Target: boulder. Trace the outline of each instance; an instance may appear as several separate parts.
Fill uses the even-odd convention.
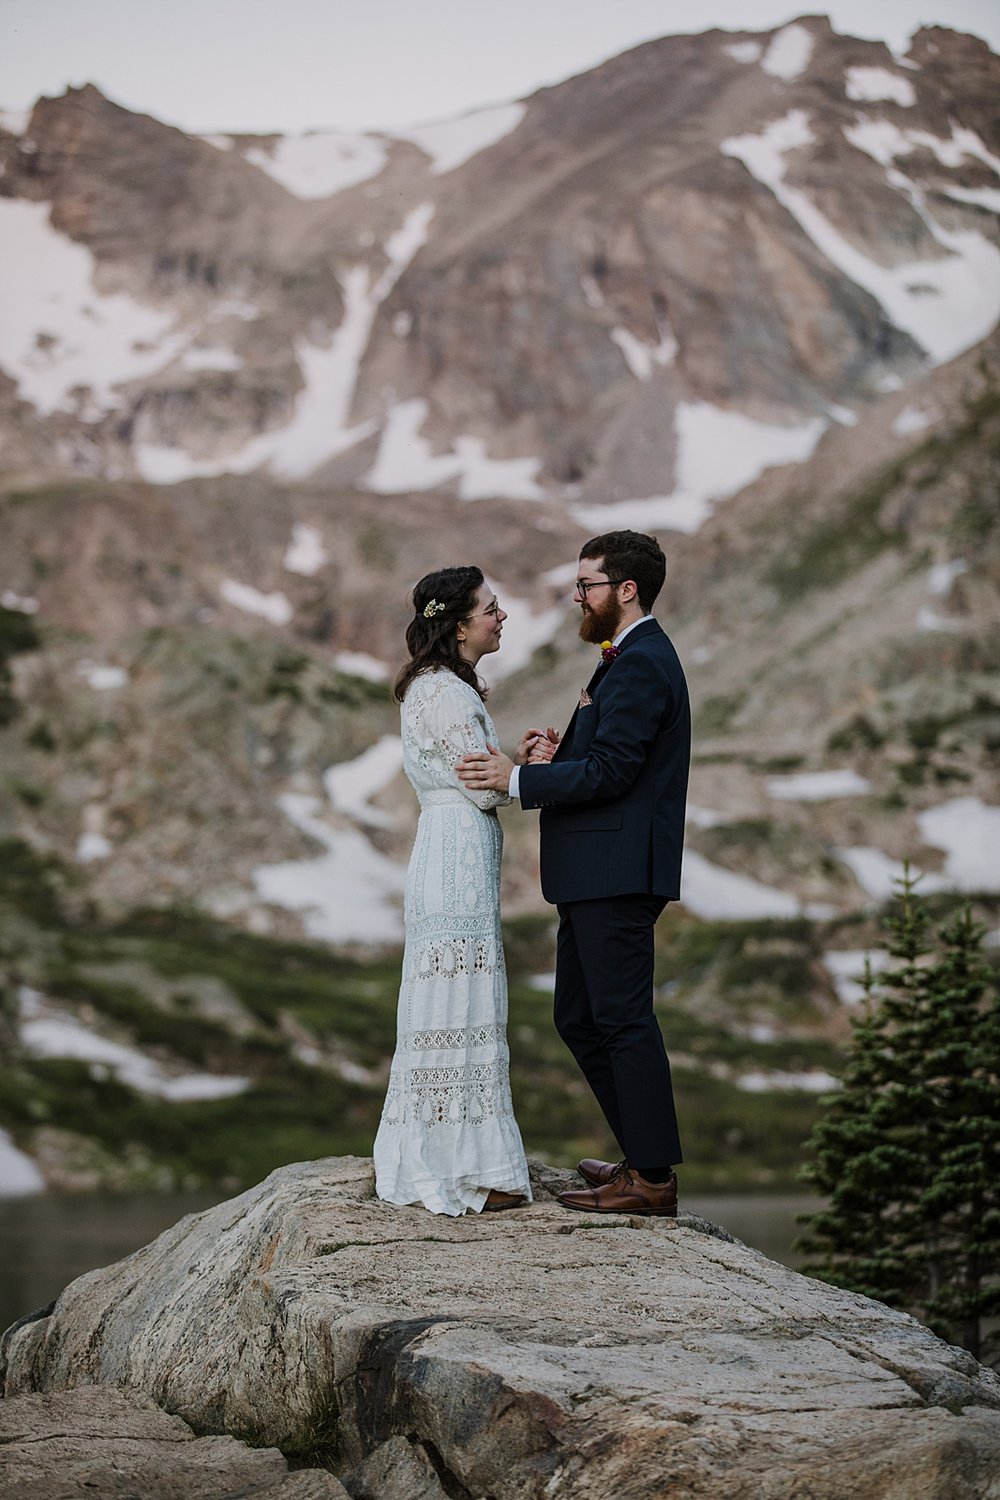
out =
[[[168,1415],[145,1394],[96,1386],[82,1386],[63,1393],[19,1396],[0,1402],[0,1495],[16,1500],[77,1500],[87,1496],[108,1500],[211,1500],[251,1493],[259,1500],[346,1500],[345,1491],[332,1474],[316,1469],[290,1473],[286,1459],[274,1448],[253,1449],[229,1436],[198,1437],[180,1417]]]
[[[355,1496],[448,1496],[646,1500],[662,1496],[765,1500],[1000,1499],[1000,1378],[904,1314],[785,1269],[693,1216],[669,1220],[566,1212],[551,1197],[570,1177],[535,1165],[535,1203],[521,1210],[451,1220],[375,1200],[370,1161],[346,1157],[284,1167],[240,1197],[182,1221],[131,1257],[72,1282],[53,1307],[8,1329],[0,1356],[5,1395],[105,1384],[136,1389],[201,1433],[227,1434],[331,1467]]]

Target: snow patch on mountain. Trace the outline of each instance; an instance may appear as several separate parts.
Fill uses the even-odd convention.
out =
[[[72,1058],[91,1064],[94,1071],[101,1069],[114,1074],[120,1082],[141,1092],[172,1102],[225,1098],[245,1091],[251,1083],[246,1077],[203,1074],[169,1075],[157,1061],[135,1048],[109,1040],[68,1012],[50,1004],[35,990],[22,986],[19,992],[20,1010],[20,1039],[26,1050],[40,1057]]]
[[[181,362],[184,368],[193,371],[207,370],[218,371],[234,371],[243,368],[243,361],[232,350],[220,347],[191,347],[184,352]]]
[[[431,489],[438,485],[457,480],[460,498],[467,500],[497,497],[532,500],[543,498],[544,492],[536,477],[542,461],[533,457],[502,460],[489,457],[482,438],[465,435],[455,438],[452,451],[436,455],[429,440],[420,432],[427,417],[428,403],[420,397],[393,405],[388,414],[375,461],[365,481],[366,487],[378,493],[401,493]]]
[[[785,180],[787,154],[814,141],[805,110],[796,109],[766,127],[762,134],[729,138],[721,144],[721,151],[742,161],[749,171],[775,195],[817,247],[835,267],[878,300],[890,321],[911,335],[936,364],[946,362],[980,341],[994,328],[1000,316],[1000,251],[975,231],[950,232],[937,224],[926,210],[920,190],[896,169],[886,173],[890,186],[905,193],[937,241],[950,252],[940,259],[889,267],[879,265],[858,249],[825,217],[802,190],[790,187]],[[874,135],[847,126],[845,136],[874,156]],[[889,137],[880,120],[877,133],[878,151],[889,150]],[[901,139],[922,136],[923,132],[897,133]]]
[[[431,175],[441,175],[457,168],[513,131],[521,123],[527,107],[524,103],[516,102],[474,111],[454,119],[411,128],[405,132],[393,131],[393,137],[413,142],[432,159]]]
[[[230,604],[246,613],[257,615],[278,626],[288,624],[294,615],[293,606],[282,592],[264,593],[250,586],[226,577],[219,585],[219,593]]]
[[[942,166],[953,170],[961,167],[967,158],[978,160],[1000,176],[1000,160],[971,129],[952,124],[951,136],[946,139],[920,129],[903,129],[890,120],[859,115],[854,125],[844,127],[845,137],[884,166],[891,166],[897,157],[923,148],[931,151]]]
[[[868,102],[887,101],[894,102],[904,107],[912,107],[916,102],[916,92],[910,80],[899,76],[882,67],[864,66],[854,66],[847,69],[845,86],[847,97],[853,101]]]
[[[793,22],[774,35],[760,64],[763,71],[785,82],[789,82],[801,76],[809,64],[814,44],[813,36],[805,27]]]
[[[0,591],[0,606],[6,609],[28,614],[37,613],[39,607],[38,600],[31,596],[22,596],[11,590]]]
[[[768,796],[780,800],[820,801],[868,794],[872,790],[871,783],[850,768],[793,774],[771,777],[766,783]]]
[[[292,530],[292,538],[284,554],[283,565],[286,570],[305,576],[313,576],[330,561],[330,556],[323,544],[321,534],[317,528],[301,522],[294,522]]]
[[[931,566],[928,576],[928,587],[931,593],[938,596],[943,596],[948,594],[957,578],[968,571],[968,563],[962,559],[954,559]]]
[[[377,683],[385,682],[389,675],[389,667],[385,662],[366,653],[344,650],[334,654],[333,663],[336,670],[346,675]]]
[[[14,110],[2,109],[0,113],[0,128],[15,136],[22,137],[27,131],[31,114],[31,110]]]
[[[405,878],[403,868],[375,849],[359,829],[334,828],[322,817],[323,805],[319,798],[289,792],[278,799],[280,807],[297,828],[322,846],[324,852],[315,858],[258,867],[253,873],[254,886],[263,901],[301,914],[306,935],[329,943],[393,944],[402,938],[402,917],[399,901]]]
[[[114,690],[126,685],[129,679],[127,671],[123,667],[97,663],[86,658],[77,664],[77,673],[86,680],[89,686],[98,691]]]
[[[766,424],[735,411],[727,411],[707,403],[680,403],[675,414],[678,454],[674,489],[670,494],[598,505],[580,504],[573,508],[573,516],[584,526],[596,531],[620,527],[662,527],[691,534],[699,530],[719,501],[728,498],[758,478],[768,467],[807,460],[827,425],[820,417],[795,428]]]
[[[964,188],[960,186],[944,187],[945,195],[956,201],[984,208],[993,213],[1000,214],[1000,189],[983,188]]]
[[[735,921],[795,917],[804,913],[820,916],[820,907],[806,907],[793,895],[767,886],[748,877],[712,864],[694,849],[685,849],[680,903],[696,916],[708,920],[731,920]]]
[[[923,430],[932,423],[933,418],[927,411],[913,406],[907,406],[900,411],[891,424],[891,430],[895,436],[908,436]]]
[[[402,742],[399,736],[386,734],[354,760],[333,765],[323,773],[323,784],[331,806],[362,824],[383,828],[392,827],[395,821],[389,813],[370,805],[369,799],[396,777],[403,764]]]
[[[674,361],[678,348],[677,340],[669,333],[662,335],[658,343],[652,346],[643,342],[624,327],[614,327],[609,336],[621,350],[627,365],[633,375],[642,380],[648,380],[658,366],[667,366]]]
[[[830,974],[838,997],[844,1005],[855,1005],[861,1003],[865,994],[863,979],[867,962],[874,974],[885,968],[890,961],[890,955],[883,950],[829,950],[822,955],[822,962]]]
[[[269,147],[256,147],[245,152],[245,159],[262,170],[292,194],[303,199],[327,198],[378,175],[385,163],[387,154],[384,142],[373,135],[342,132],[312,132],[297,136],[280,137]]]
[[[917,820],[924,842],[945,852],[944,883],[963,892],[1000,892],[1000,807],[987,805],[974,796],[954,799],[918,814]]]
[[[726,45],[723,49],[725,53],[736,61],[746,65],[759,61],[763,52],[762,44],[747,40]]]
[[[169,332],[175,316],[142,303],[123,292],[104,294],[94,284],[96,264],[91,251],[51,228],[48,204],[0,197],[0,240],[3,244],[3,273],[0,277],[0,366],[17,382],[19,393],[44,414],[66,409],[92,421],[121,404],[117,386],[161,369],[180,350],[183,340]]]

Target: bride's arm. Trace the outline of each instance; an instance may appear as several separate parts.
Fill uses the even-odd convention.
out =
[[[426,724],[433,738],[435,750],[455,786],[481,811],[511,804],[511,799],[505,790],[495,788],[474,788],[461,781],[456,769],[462,758],[477,752],[488,753],[485,716],[460,689],[447,686],[427,705]]]

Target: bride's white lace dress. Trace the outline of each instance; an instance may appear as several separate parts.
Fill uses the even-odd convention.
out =
[[[404,895],[405,947],[397,1026],[397,1045],[374,1151],[377,1196],[397,1204],[421,1203],[434,1212],[456,1215],[481,1209],[490,1188],[530,1195],[527,1165],[511,1102],[506,1034],[507,986],[500,926],[499,886],[502,832],[495,808],[510,802],[505,794],[464,790],[453,769],[463,755],[498,742],[492,721],[477,693],[448,670],[440,669],[418,675],[407,691],[401,714],[404,770],[417,794],[421,811]]]

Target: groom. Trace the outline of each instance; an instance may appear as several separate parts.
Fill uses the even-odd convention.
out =
[[[601,658],[564,735],[527,731],[538,739],[529,763],[518,766],[500,752],[465,756],[457,773],[470,787],[506,790],[526,808],[540,808],[542,891],[559,912],[554,1008],[556,1029],[572,1051],[604,1113],[625,1159],[617,1164],[584,1159],[578,1167],[589,1187],[559,1196],[565,1207],[592,1212],[676,1215],[676,1166],[682,1159],[667,1056],[653,1008],[654,925],[667,902],[678,898],[690,751],[690,712],[686,682],[676,651],[650,611],[665,579],[666,561],[656,539],[630,530],[596,536],[581,551],[574,600],[582,608],[581,639],[602,647]]]

